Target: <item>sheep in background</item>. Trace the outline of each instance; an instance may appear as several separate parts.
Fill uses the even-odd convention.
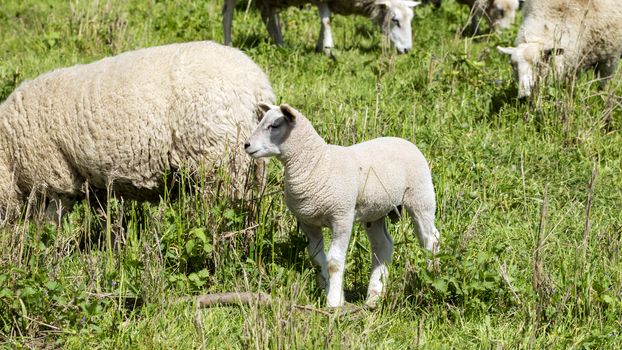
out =
[[[84,197],[86,183],[93,188],[105,189],[110,185],[113,191],[128,198],[157,199],[163,189],[165,174],[185,166],[193,170],[203,169],[209,171],[224,166],[239,175],[233,178],[237,190],[241,190],[252,162],[243,153],[240,145],[258,123],[258,101],[275,101],[268,78],[254,62],[239,50],[211,42],[193,42],[155,47],[128,52],[91,63],[55,70],[23,83],[0,105],[0,217],[13,217],[31,192],[47,194],[52,201],[47,213],[55,212],[57,206],[68,207],[77,199]]]
[[[519,0],[457,0],[457,2],[469,6],[471,10],[468,29],[470,33],[474,35],[478,33],[481,18],[484,18],[492,28],[499,29],[506,29],[510,28],[514,21],[517,12],[519,8]]]
[[[354,220],[363,222],[372,247],[372,268],[366,303],[371,307],[375,307],[378,300],[383,293],[393,250],[393,243],[385,224],[385,216],[398,216],[402,206],[406,207],[414,223],[418,238],[422,246],[436,254],[439,249],[439,233],[434,224],[435,210],[435,196],[430,169],[424,157],[415,145],[403,139],[390,137],[380,138],[347,147],[326,144],[303,115],[286,104],[279,106],[260,105],[266,114],[244,146],[247,153],[254,158],[275,156],[284,166],[284,193],[286,205],[296,217],[309,240],[308,251],[315,265],[319,266],[318,279],[321,285],[327,283],[327,306],[332,307],[341,306],[344,302],[342,285],[346,254]],[[329,250],[325,255],[322,230],[323,226],[332,229],[332,239]]]
[[[500,52],[510,55],[513,67],[518,78],[518,94],[520,98],[529,97],[539,77],[545,75],[548,68],[549,59],[553,59],[556,74],[561,77],[574,73],[577,69],[595,66],[601,79],[601,86],[605,85],[608,79],[614,74],[622,53],[622,1],[614,0],[540,0],[536,1],[525,1],[523,9],[524,19],[516,40],[516,47],[497,47]]]
[[[399,53],[404,53],[410,51],[412,47],[412,34],[411,23],[413,16],[412,9],[420,2],[404,0],[255,0],[254,5],[260,9],[263,20],[269,33],[277,45],[282,46],[284,42],[280,28],[278,16],[278,11],[291,6],[300,6],[307,3],[312,3],[318,7],[321,21],[321,28],[316,48],[317,51],[322,51],[330,55],[333,42],[330,19],[331,11],[343,15],[360,15],[368,17],[375,23],[379,25],[394,45]],[[231,32],[233,12],[235,5],[235,0],[225,0],[223,10],[224,44],[231,45]]]

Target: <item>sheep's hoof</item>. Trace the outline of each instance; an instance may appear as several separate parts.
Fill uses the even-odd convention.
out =
[[[377,308],[379,304],[380,298],[381,300],[381,295],[379,294],[374,293],[368,297],[365,303],[368,308],[373,310]]]

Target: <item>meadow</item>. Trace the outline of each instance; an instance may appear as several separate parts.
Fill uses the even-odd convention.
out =
[[[317,289],[313,268],[305,249],[306,239],[282,201],[282,166],[272,159],[265,191],[251,190],[251,199],[239,202],[228,194],[229,175],[221,171],[196,180],[181,173],[180,182],[192,182],[177,194],[163,193],[159,203],[140,203],[110,196],[98,206],[78,205],[57,224],[38,216],[0,227],[0,342],[4,348],[131,349],[171,348],[404,349],[619,349],[622,345],[622,71],[601,91],[591,71],[572,80],[541,85],[530,101],[518,101],[511,65],[494,47],[512,45],[519,24],[508,31],[470,38],[459,35],[469,10],[449,0],[438,10],[426,5],[415,9],[412,52],[398,56],[368,18],[334,16],[335,60],[314,51],[319,25],[316,8],[291,8],[281,14],[286,47],[275,47],[269,38],[258,13],[241,1],[234,14],[233,41],[267,72],[278,99],[303,112],[328,142],[346,145],[381,136],[399,136],[415,142],[431,164],[437,199],[437,222],[442,237],[438,271],[426,270],[427,253],[420,248],[408,219],[388,224],[396,245],[386,297],[376,311],[363,308],[370,266],[369,245],[363,229],[355,225],[347,260],[345,280],[346,300],[357,307],[351,313],[324,309],[324,293]],[[195,40],[222,41],[221,0],[70,0],[1,0],[0,5],[0,102],[19,84],[51,69],[87,62],[136,48]],[[227,291],[265,292],[278,300],[272,304],[197,309],[194,296]]]

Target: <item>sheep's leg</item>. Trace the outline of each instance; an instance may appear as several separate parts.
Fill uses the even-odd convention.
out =
[[[608,80],[615,74],[619,60],[619,58],[615,58],[604,62],[599,62],[597,68],[597,72],[600,79],[600,88],[604,88]]]
[[[417,237],[422,247],[435,254],[439,252],[440,244],[439,245],[440,234],[434,224],[435,214],[435,203],[433,190],[422,192],[415,195],[411,195],[412,198],[405,203],[410,215],[414,222]],[[428,267],[432,267],[433,263],[432,261],[428,260]]]
[[[388,277],[388,267],[391,262],[391,258],[393,251],[393,241],[388,232],[384,217],[382,219],[366,224],[366,230],[371,246],[371,254],[372,264],[370,281],[368,288],[366,304],[371,308],[375,308],[378,301],[384,294],[385,290],[384,286]]]
[[[342,306],[344,302],[343,285],[343,278],[345,266],[345,260],[351,233],[354,216],[353,214],[332,223],[332,239],[327,256],[328,277],[327,296],[327,307],[333,307]]]
[[[316,48],[317,52],[323,52],[331,57],[332,55],[331,49],[334,47],[333,42],[331,26],[331,20],[330,18],[331,14],[330,10],[328,6],[325,2],[320,2],[317,4],[319,12],[321,21],[321,28]]]
[[[279,21],[277,9],[269,6],[262,6],[261,11],[262,19],[270,35],[278,47],[279,46],[283,46],[284,42],[281,31]]]
[[[223,17],[224,45],[232,45],[232,32],[231,34],[232,26],[232,21],[235,4],[235,0],[225,0],[224,3],[222,13]]]
[[[324,241],[321,227],[310,226],[300,222],[301,228],[309,240],[307,248],[309,254],[314,265],[320,269],[316,275],[319,288],[325,289],[328,279],[327,265],[326,256],[324,250]]]

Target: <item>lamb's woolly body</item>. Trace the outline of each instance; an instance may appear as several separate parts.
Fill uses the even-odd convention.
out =
[[[142,199],[160,192],[165,172],[186,165],[195,169],[204,162],[207,170],[222,161],[243,171],[249,164],[247,157],[237,157],[236,163],[228,163],[238,152],[239,144],[257,125],[258,101],[275,101],[267,76],[255,63],[240,51],[211,42],[195,42],[149,48],[125,53],[88,64],[55,70],[23,83],[0,106],[0,211],[20,203],[31,191],[45,191],[53,197],[68,199],[83,196],[85,182],[96,188],[104,188],[110,183],[119,194]]]
[[[565,71],[571,71],[575,68],[592,66],[596,64],[606,64],[613,61],[617,62],[622,54],[622,1],[611,0],[532,0],[524,3],[523,13],[524,19],[516,40],[516,45],[527,43],[536,43],[541,45],[543,50],[552,49],[564,49],[563,54],[556,57],[558,66]]]
[[[327,282],[327,306],[338,306],[344,304],[342,287],[345,258],[354,220],[363,222],[372,247],[372,269],[368,291],[368,305],[374,306],[379,296],[383,294],[393,247],[393,243],[385,224],[385,217],[393,213],[398,214],[401,207],[405,208],[413,219],[419,242],[429,250],[437,253],[439,234],[434,225],[435,197],[430,170],[426,160],[415,145],[403,139],[390,137],[380,138],[347,147],[327,144],[317,133],[307,119],[287,105],[282,105],[279,113],[278,107],[269,110],[245,145],[247,153],[254,157],[276,156],[284,166],[284,193],[286,205],[298,219],[301,227],[309,239],[308,251],[314,263],[320,267],[319,278],[320,283]],[[333,238],[327,254],[323,249],[322,227],[331,228]]]
[[[349,217],[354,213],[354,220],[364,222],[372,222],[385,217],[389,213],[401,206],[405,196],[421,202],[434,202],[434,198],[429,198],[429,194],[434,194],[430,172],[427,162],[416,146],[403,139],[390,137],[380,138],[347,147],[326,144],[306,119],[298,118],[290,139],[298,141],[289,143],[285,156],[277,157],[283,162],[285,171],[284,183],[286,204],[298,219],[310,225],[328,227],[335,217]]]

